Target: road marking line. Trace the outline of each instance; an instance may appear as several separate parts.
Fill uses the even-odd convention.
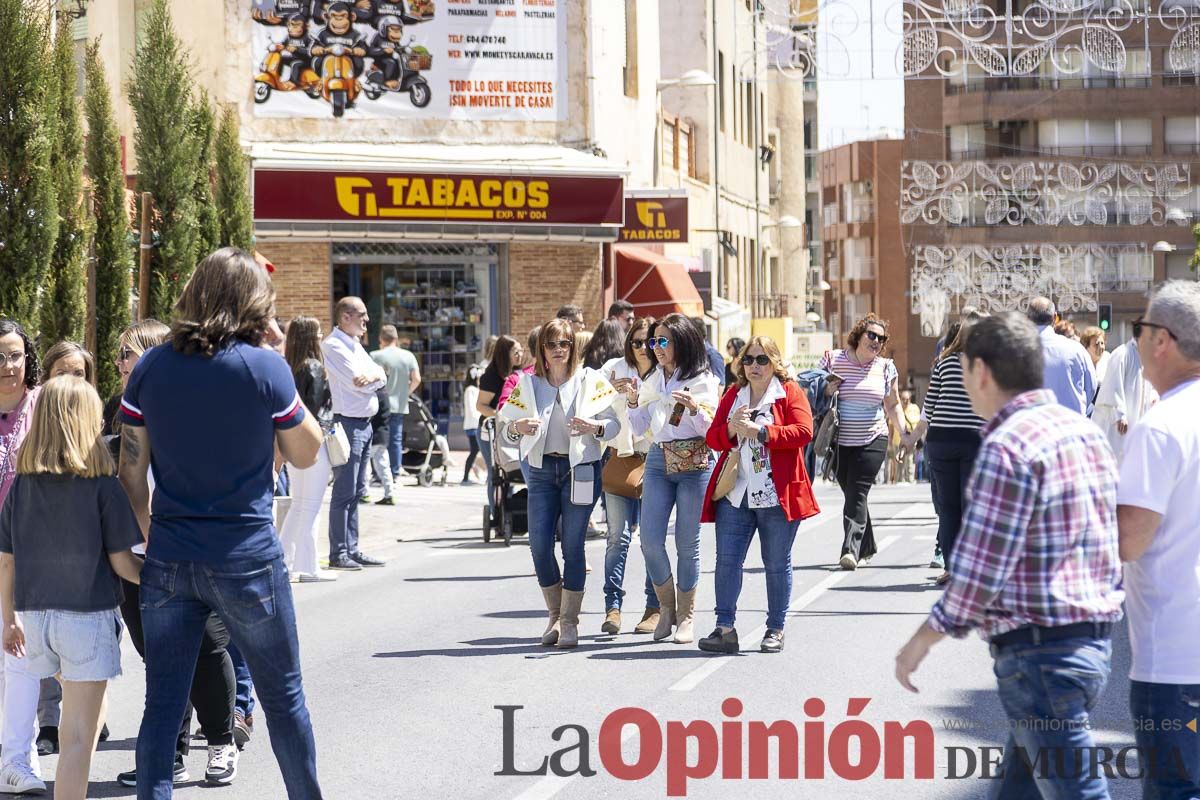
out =
[[[669,691],[684,692],[693,690],[706,679],[726,665],[731,663],[732,659],[715,657],[713,660],[695,669],[669,688]],[[790,604],[790,611],[799,611],[811,604],[828,589],[854,573],[850,571],[840,571],[828,575]],[[899,539],[899,536],[893,535],[882,539],[877,546],[877,555]],[[766,626],[762,625],[750,633],[747,640],[752,641],[762,637],[766,631]]]

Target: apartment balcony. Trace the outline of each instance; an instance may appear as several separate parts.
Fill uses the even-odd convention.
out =
[[[841,279],[839,259],[831,257],[827,263],[827,280],[833,281]]]
[[[1111,76],[1019,77],[1002,77],[977,79],[962,83],[947,81],[945,85],[945,94],[950,96],[988,92],[1017,91],[1053,91],[1071,89],[1130,88],[1149,88],[1152,84],[1151,77],[1147,75],[1115,75]],[[1194,85],[1180,83],[1172,85]]]
[[[788,308],[787,296],[779,294],[752,294],[753,317],[760,319],[771,318],[781,318],[787,316]]]
[[[1102,145],[1048,146],[1039,146],[1039,152],[1044,155],[1081,157],[1090,156],[1147,156],[1152,152],[1152,145],[1106,144]]]
[[[872,257],[851,257],[847,259],[847,266],[845,278],[855,280],[873,280],[876,276],[876,259]]]
[[[1200,142],[1169,142],[1165,144],[1167,154],[1174,155],[1200,155]]]
[[[851,224],[856,224],[871,223],[874,219],[874,203],[870,201],[856,201],[847,211],[845,222]]]

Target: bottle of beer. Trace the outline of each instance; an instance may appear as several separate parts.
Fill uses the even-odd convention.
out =
[[[682,419],[683,414],[686,408],[682,402],[677,402],[674,407],[671,415],[669,419],[669,424],[672,426],[678,426]],[[681,391],[688,392],[686,387]]]

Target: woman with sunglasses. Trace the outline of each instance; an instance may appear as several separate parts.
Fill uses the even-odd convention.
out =
[[[759,647],[762,653],[780,653],[784,645],[784,623],[790,602],[792,583],[791,551],[800,521],[820,513],[804,463],[804,449],[813,437],[813,421],[806,393],[789,377],[777,345],[769,336],[753,336],[734,360],[736,383],[725,392],[707,435],[707,443],[720,455],[705,497],[702,521],[716,521],[717,564],[715,573],[716,629],[698,644],[702,651],[733,654],[740,649],[734,624],[746,557],[753,535],[758,532],[767,588],[767,631]],[[723,497],[713,499],[720,478],[730,459],[735,459],[736,479]]]
[[[121,390],[106,402],[104,413],[104,421],[103,436],[112,436],[119,433],[120,424],[118,418],[120,402],[132,371],[144,353],[150,349],[165,341],[171,330],[165,323],[149,318],[132,324],[125,329],[120,335],[114,361],[121,383]]]
[[[702,336],[690,318],[674,312],[656,323],[647,342],[659,364],[639,388],[625,387],[631,430],[652,440],[644,472],[641,544],[647,568],[660,604],[659,622],[654,631],[655,641],[673,635],[675,644],[693,642],[694,604],[700,569],[700,514],[705,490],[712,471],[711,451],[704,439],[713,418],[721,376],[712,375]],[[674,573],[665,547],[670,511],[676,512],[675,530],[676,566]]]
[[[847,339],[848,348],[825,354],[819,366],[842,379],[837,398],[839,426],[835,462],[836,478],[844,494],[844,538],[839,563],[844,570],[852,570],[875,554],[876,546],[868,504],[868,496],[886,456],[890,421],[898,430],[907,430],[900,409],[897,370],[893,361],[880,356],[887,341],[887,322],[871,313],[856,322]]]
[[[570,648],[578,645],[578,617],[584,594],[586,570],[584,548],[588,522],[601,488],[602,440],[613,439],[621,428],[611,404],[617,394],[600,372],[579,366],[575,335],[570,322],[556,318],[542,326],[537,343],[534,374],[522,378],[499,414],[509,421],[501,434],[520,446],[528,490],[529,543],[537,577],[548,611],[548,625],[541,638],[542,645]],[[556,529],[561,527],[563,566],[561,572],[555,554]]]
[[[608,526],[604,586],[606,614],[601,632],[612,634],[620,633],[622,604],[625,593],[623,583],[630,542],[639,519],[641,500],[605,491],[604,496],[606,505]],[[638,318],[631,325],[624,339],[623,354],[602,364],[601,371],[618,392],[636,391],[655,366],[646,344],[653,318]],[[643,464],[651,444],[645,436],[634,434],[629,422],[626,403],[618,401],[616,408],[621,430],[611,444],[610,455],[641,458]],[[659,619],[659,603],[648,575],[645,583],[646,605],[641,619],[634,629],[634,633],[652,633],[657,626]]]

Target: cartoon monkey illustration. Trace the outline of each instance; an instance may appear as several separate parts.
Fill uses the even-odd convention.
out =
[[[287,37],[280,43],[282,47],[280,54],[287,77],[279,83],[282,91],[290,91],[296,88],[304,71],[310,68],[311,56],[307,17],[300,13],[294,13],[287,20]]]
[[[275,0],[272,10],[263,12],[258,7],[252,8],[251,15],[254,20],[264,25],[279,26],[284,25],[296,14],[302,15],[306,21],[311,18],[313,0]]]
[[[372,57],[376,70],[372,72],[369,80],[376,83],[382,82],[387,88],[394,90],[399,89],[399,79],[401,75],[401,62],[404,52],[404,48],[401,42],[403,35],[403,25],[397,16],[384,16],[379,18],[378,32],[372,39],[368,53]]]
[[[367,46],[361,35],[352,27],[356,17],[347,2],[339,1],[330,4],[326,13],[326,26],[314,38],[310,52],[314,60],[313,67],[321,75],[325,56],[329,55],[329,49],[336,45],[343,45],[352,57],[356,74],[361,74],[367,52]]]

